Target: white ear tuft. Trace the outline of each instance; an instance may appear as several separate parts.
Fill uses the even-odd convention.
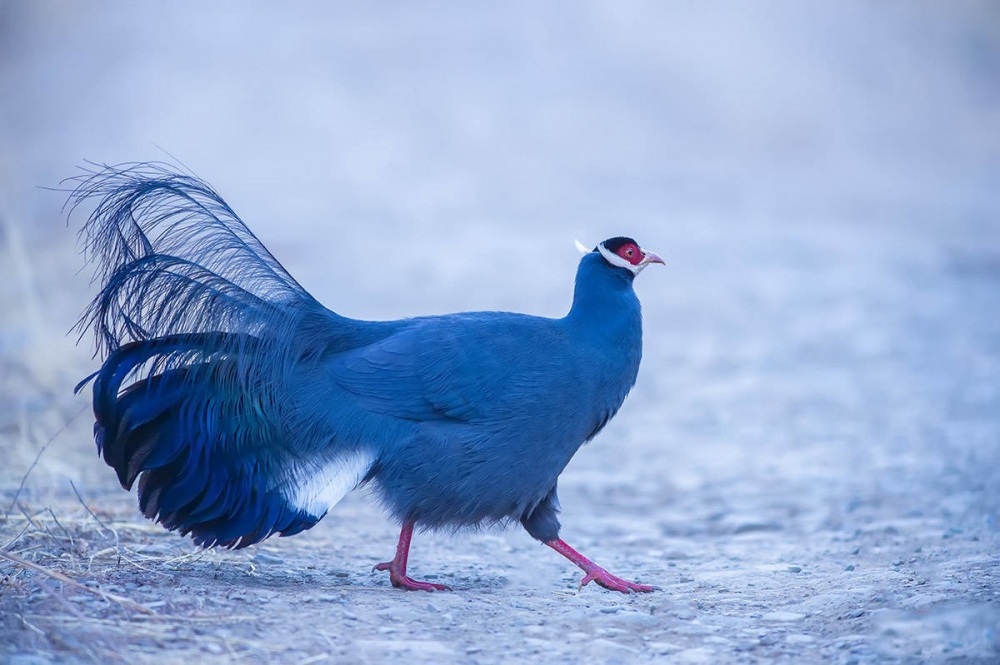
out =
[[[584,255],[588,254],[592,250],[590,250],[582,243],[578,239],[574,241],[576,248],[580,253]]]

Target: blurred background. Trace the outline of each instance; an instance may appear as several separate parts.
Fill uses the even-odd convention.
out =
[[[67,333],[95,290],[73,244],[82,218],[66,221],[60,182],[86,161],[177,160],[213,184],[296,277],[329,307],[348,316],[382,318],[473,309],[511,309],[557,317],[567,310],[577,255],[572,245],[626,233],[668,258],[668,268],[644,274],[637,286],[646,308],[646,360],[632,418],[648,418],[674,438],[651,452],[664,462],[699,439],[720,459],[745,462],[746,451],[765,439],[805,451],[816,437],[849,440],[830,449],[849,470],[864,464],[871,451],[902,437],[902,450],[958,448],[961,456],[995,454],[1000,427],[998,301],[1000,270],[1000,13],[995,2],[838,3],[808,8],[797,2],[739,3],[377,3],[361,6],[110,2],[91,4],[47,1],[0,4],[0,437],[21,465],[87,402],[69,391],[90,368],[91,338]],[[62,442],[70,451],[89,447],[87,441]],[[933,429],[911,437],[900,428]]]
[[[708,439],[723,459],[763,438],[809,449],[790,419],[831,438],[859,429],[874,438],[835,449],[846,465],[861,464],[849,451],[889,444],[870,429],[901,410],[923,414],[939,435],[907,438],[905,449],[949,446],[948,426],[979,419],[960,450],[996,449],[1000,430],[998,294],[1000,271],[1000,11],[993,2],[921,3],[846,2],[807,8],[800,3],[597,3],[298,5],[294,9],[271,4],[4,2],[0,8],[0,154],[0,435],[22,462],[87,403],[69,390],[90,368],[91,338],[67,333],[95,290],[73,243],[82,218],[66,221],[60,182],[90,161],[177,160],[213,184],[296,277],[330,308],[353,317],[386,318],[461,310],[508,309],[559,317],[568,307],[577,255],[572,245],[626,233],[668,258],[668,269],[648,272],[638,284],[647,319],[642,416],[683,430],[657,453],[664,461],[693,439]]]
[[[60,183],[86,161],[177,160],[214,185],[292,274],[323,303],[346,316],[377,319],[462,310],[499,309],[561,317],[570,304],[577,238],[588,244],[622,233],[665,256],[668,266],[647,271],[636,284],[645,312],[645,356],[638,386],[619,419],[567,470],[567,492],[581,497],[608,478],[667,500],[674,515],[684,513],[684,492],[695,492],[688,515],[711,515],[721,500],[727,520],[768,520],[799,511],[816,527],[845,522],[861,504],[884,516],[935,514],[948,527],[995,544],[1000,471],[1000,4],[970,2],[547,3],[170,3],[18,1],[0,3],[0,445],[6,454],[0,487],[13,491],[43,444],[53,441],[22,493],[35,497],[80,476],[113,488],[114,479],[93,454],[87,398],[71,396],[72,385],[96,367],[89,335],[66,334],[96,290],[73,243],[83,217],[66,220]],[[760,498],[795,495],[795,508]]]

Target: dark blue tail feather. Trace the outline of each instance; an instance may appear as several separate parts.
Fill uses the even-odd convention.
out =
[[[73,208],[93,197],[99,201],[80,234],[87,253],[97,264],[102,288],[79,324],[92,327],[105,364],[76,387],[77,392],[92,380],[97,449],[127,490],[137,482],[142,514],[207,546],[243,547],[275,533],[287,536],[309,528],[323,516],[305,513],[287,500],[301,462],[317,452],[287,438],[283,408],[289,388],[304,368],[322,356],[325,344],[351,344],[352,323],[321,307],[280,265],[214,190],[202,181],[154,163],[99,167],[80,176],[70,202]]]
[[[109,358],[94,385],[94,405],[98,443],[105,461],[116,471],[123,488],[130,489],[139,478],[139,504],[143,514],[169,529],[192,535],[197,544],[243,547],[275,534],[290,535],[312,526],[321,516],[310,515],[290,506],[280,487],[282,465],[273,456],[280,447],[267,439],[267,426],[246,421],[254,416],[242,407],[243,402],[226,391],[228,375],[235,371],[233,359],[219,359],[168,370],[141,380],[119,393],[122,379],[155,354],[169,350],[188,352],[199,336],[186,336],[180,339],[133,343],[121,348]],[[212,340],[212,336],[202,336],[200,341]]]

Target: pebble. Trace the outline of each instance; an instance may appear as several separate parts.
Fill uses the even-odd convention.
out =
[[[707,625],[696,622],[692,622],[692,623],[675,626],[671,631],[676,635],[685,635],[694,636],[711,635],[720,629],[716,626]]]
[[[776,611],[763,614],[762,619],[769,621],[788,622],[802,620],[805,616],[804,614],[784,611]]]
[[[799,566],[788,566],[787,571],[793,573],[797,573],[801,572],[802,568]]]
[[[274,564],[283,564],[284,562],[282,558],[265,552],[259,551],[253,556],[253,561],[257,563]]]
[[[849,572],[855,570],[855,566],[853,565],[847,565],[844,570]]]
[[[701,647],[687,649],[676,654],[671,658],[671,662],[680,663],[689,663],[693,664],[702,663],[718,663],[719,659],[715,652]]]
[[[49,658],[41,655],[33,654],[15,654],[9,657],[11,658],[7,661],[9,665],[47,665],[52,662]]]
[[[418,622],[425,618],[424,613],[412,608],[401,606],[387,609],[376,612],[376,616],[385,621],[388,621],[393,623],[404,624],[412,622]]]
[[[728,645],[732,642],[727,638],[715,635],[712,635],[705,638],[704,642],[713,644],[722,645]]]
[[[605,652],[605,654],[619,652],[636,653],[636,650],[632,648],[616,642],[603,638],[597,638],[589,641],[589,649],[599,652]]]
[[[667,642],[649,642],[646,646],[649,650],[658,655],[664,655],[681,649],[680,646]]]
[[[790,644],[808,644],[814,642],[816,639],[811,636],[803,634],[791,634],[786,636],[785,641]]]
[[[737,535],[759,532],[781,531],[782,525],[776,522],[760,521],[749,521],[740,524],[735,527],[733,533]]]
[[[646,612],[630,611],[624,611],[617,614],[615,618],[617,623],[626,625],[637,626],[653,625],[659,623],[658,619],[654,616]]]

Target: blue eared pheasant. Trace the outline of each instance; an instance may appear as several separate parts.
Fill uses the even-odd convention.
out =
[[[582,581],[625,593],[655,588],[622,580],[590,561],[559,538],[557,479],[578,448],[597,434],[616,413],[636,379],[641,357],[641,312],[632,281],[647,265],[664,261],[623,236],[606,240],[580,260],[570,313],[558,320],[496,311],[373,322],[342,317],[317,303],[281,266],[209,185],[161,165],[136,164],[95,169],[80,178],[71,200],[74,207],[93,197],[97,205],[80,234],[103,287],[80,322],[94,330],[104,365],[77,388],[92,380],[96,446],[126,490],[137,482],[141,513],[205,546],[245,547],[275,534],[288,536],[312,527],[348,492],[367,483],[402,526],[395,559],[379,565],[397,588],[429,590],[447,588],[407,577],[407,556],[414,526],[452,528],[519,521],[530,535],[567,557],[586,573]]]

